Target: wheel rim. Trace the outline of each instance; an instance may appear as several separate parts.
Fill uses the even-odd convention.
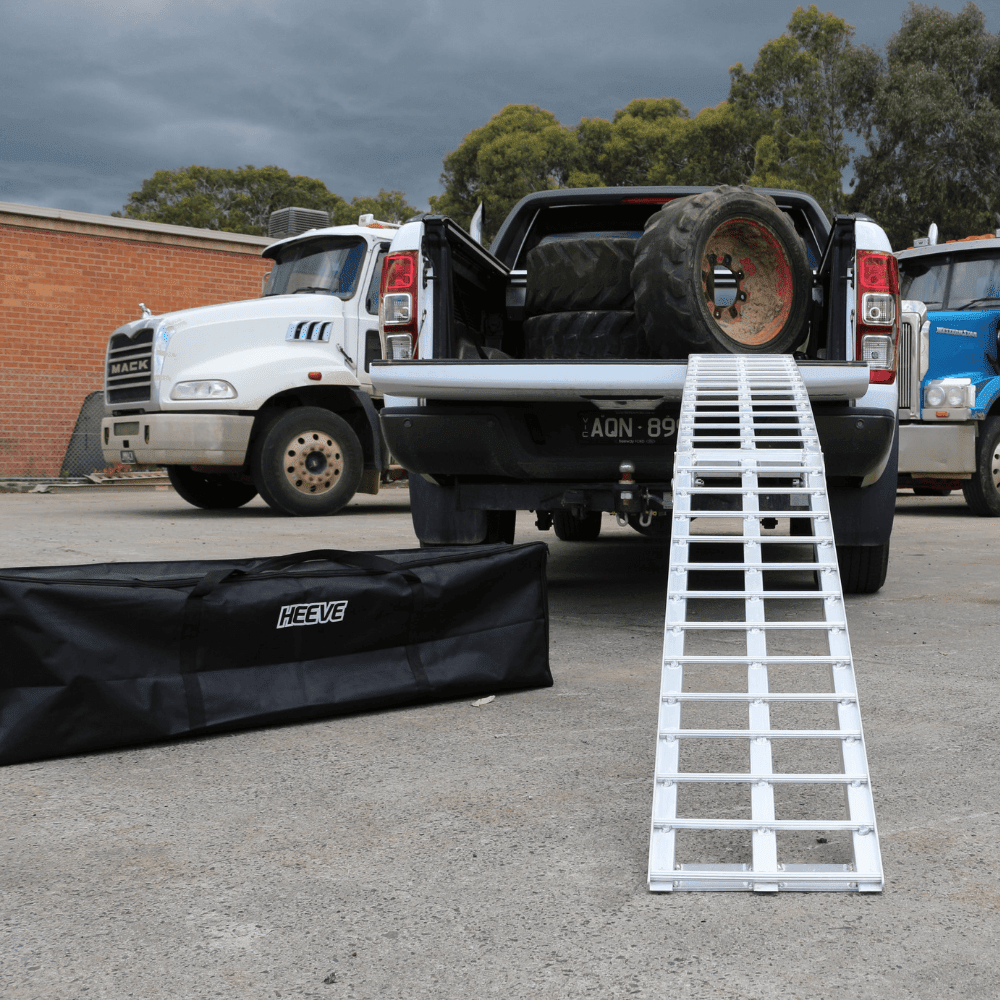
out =
[[[335,486],[344,468],[342,451],[337,441],[328,434],[317,430],[311,430],[295,435],[284,449],[284,472],[287,480],[294,490],[306,496],[316,496],[324,494]]]
[[[734,218],[723,223],[711,233],[706,243],[701,272],[702,286],[709,314],[723,334],[735,342],[748,347],[763,347],[776,338],[787,322],[791,312],[793,296],[792,268],[788,253],[773,232],[761,223],[747,218]],[[730,270],[736,284],[735,298],[729,303],[716,301],[715,270],[718,266]]]
[[[998,440],[993,453],[990,464],[990,469],[994,490],[1000,493],[1000,440]]]

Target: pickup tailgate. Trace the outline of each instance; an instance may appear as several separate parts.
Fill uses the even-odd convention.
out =
[[[419,360],[373,362],[370,372],[375,389],[388,397],[475,402],[584,402],[601,400],[650,401],[680,401],[687,370],[686,361]],[[799,367],[811,400],[846,401],[860,399],[869,388],[869,375],[867,363],[847,361],[801,361]]]

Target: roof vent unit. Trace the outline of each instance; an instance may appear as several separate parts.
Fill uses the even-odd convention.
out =
[[[281,239],[297,235],[312,229],[328,227],[330,223],[329,213],[325,211],[298,207],[287,207],[275,211],[270,214],[268,225],[268,238]]]

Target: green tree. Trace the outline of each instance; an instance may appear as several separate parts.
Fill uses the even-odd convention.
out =
[[[450,216],[467,228],[478,205],[483,202],[485,219],[484,234],[490,240],[514,204],[530,192],[566,186],[573,166],[574,139],[571,131],[564,128],[551,113],[533,105],[508,105],[490,119],[487,124],[469,133],[456,150],[445,156],[441,178],[444,194],[430,199],[431,211]]]
[[[831,13],[821,13],[815,5],[796,8],[783,35],[763,45],[750,72],[738,63],[730,69],[730,103],[754,142],[754,169],[748,181],[756,186],[800,189],[813,195],[830,215],[843,209],[842,173],[850,161],[851,147],[846,138],[845,92],[851,86],[848,69],[852,64],[854,28]]]
[[[352,198],[351,202],[338,211],[334,224],[338,225],[356,223],[361,214],[373,214],[377,220],[385,222],[401,223],[417,213],[417,209],[407,203],[404,192],[398,190],[386,191],[381,187],[376,197],[360,196]]]
[[[720,184],[746,184],[754,168],[756,132],[753,119],[741,113],[729,102],[722,102],[719,106],[704,109],[693,118],[682,120],[654,159],[647,182],[653,184],[714,186]]]
[[[171,171],[158,171],[130,196],[122,211],[111,214],[121,217],[255,235],[266,235],[269,215],[279,208],[294,206],[328,211],[333,225],[356,223],[360,213],[372,213],[384,221],[401,221],[416,211],[406,203],[403,192],[380,189],[377,197],[356,197],[349,203],[329,190],[322,181],[304,176],[292,176],[284,169],[273,166],[259,168],[249,165],[234,170],[194,166]]]
[[[903,16],[900,31],[890,38],[883,56],[869,51],[854,75],[855,87],[848,106],[853,124],[863,139],[864,151],[855,161],[856,185],[849,205],[876,218],[886,229],[894,246],[902,248],[936,221],[943,240],[992,231],[997,227],[1000,203],[1000,35],[987,32],[983,13],[971,2],[955,15],[936,7],[911,3]]]
[[[575,131],[577,179],[589,178],[598,179],[601,185],[614,186],[646,185],[652,183],[649,177],[666,150],[677,143],[689,119],[689,111],[675,98],[637,99],[616,112],[611,122],[600,119],[582,119]]]

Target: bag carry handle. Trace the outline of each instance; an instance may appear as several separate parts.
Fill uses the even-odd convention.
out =
[[[335,562],[354,567],[382,572],[403,572],[405,576],[408,572],[406,567],[384,558],[369,553],[346,550],[318,549],[267,559],[252,571],[237,568],[214,570],[206,574],[192,589],[189,594],[190,598],[201,598],[213,591],[218,584],[236,578],[279,570],[310,561],[319,560]]]
[[[254,574],[281,569],[309,561],[320,560],[340,563],[358,568],[387,572],[402,571],[405,567],[391,560],[370,553],[347,550],[317,549],[272,558],[260,564],[253,572]]]

